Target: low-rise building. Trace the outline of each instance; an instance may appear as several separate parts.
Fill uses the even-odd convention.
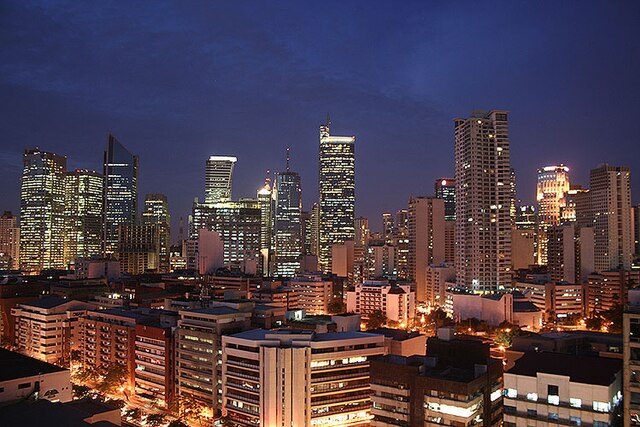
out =
[[[623,344],[623,413],[624,427],[636,426],[640,425],[640,302],[634,299],[631,304],[625,308],[623,316],[623,332],[622,336]]]
[[[371,418],[371,392],[369,376],[369,361],[371,357],[384,354],[384,338],[380,335],[358,332],[317,333],[304,330],[267,330],[258,329],[222,337],[223,351],[223,388],[224,414],[237,424],[244,426],[262,425],[267,426],[368,426]]]
[[[513,367],[504,373],[504,427],[512,427],[528,425],[545,426],[568,425],[609,426],[614,425],[615,412],[622,399],[622,364],[619,359],[605,358],[543,352],[528,352],[518,359]]]
[[[379,311],[385,314],[388,321],[391,321],[405,324],[412,320],[415,316],[416,303],[415,300],[415,293],[409,285],[394,285],[385,280],[371,280],[360,284],[356,284],[354,290],[347,292],[347,312],[359,313],[366,318],[374,312]]]
[[[368,330],[369,333],[382,334],[385,338],[385,344],[386,354],[389,354],[401,356],[424,355],[426,354],[427,335],[416,331],[408,331],[400,329],[382,328],[377,328],[379,329]]]
[[[519,292],[486,294],[482,295],[471,293],[465,290],[454,289],[447,292],[447,299],[450,304],[445,305],[445,310],[457,320],[463,320],[474,318],[485,321],[489,326],[496,326],[503,322],[507,322],[522,327],[530,327],[538,330],[542,325],[543,312]]]
[[[289,287],[293,293],[297,303],[296,308],[305,310],[307,314],[314,315],[329,314],[329,305],[333,300],[333,281],[320,275],[306,275],[293,278],[289,281]]]
[[[617,307],[624,306],[628,301],[628,290],[637,287],[640,283],[640,270],[613,270],[599,273],[590,274],[588,277],[587,302],[587,315],[591,315],[600,313],[611,310]]]
[[[585,307],[585,286],[581,284],[576,284],[565,282],[557,282],[535,283],[517,282],[516,287],[538,308],[544,312],[548,320],[559,320],[571,317],[580,317],[584,315]]]

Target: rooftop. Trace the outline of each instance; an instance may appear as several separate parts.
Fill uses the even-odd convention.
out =
[[[0,365],[3,369],[0,369],[0,382],[5,381],[51,373],[67,371],[67,369],[29,357],[24,355],[0,348]]]
[[[109,405],[91,400],[84,400],[65,403],[53,403],[47,400],[42,399],[35,401],[23,401],[5,406],[0,407],[0,417],[2,424],[7,426],[38,427],[45,425],[49,427],[112,427],[116,425],[107,421],[99,421],[94,423],[90,423],[84,420],[90,417],[100,414],[113,411],[118,409]]]
[[[622,361],[618,359],[599,357],[583,356],[579,356],[567,354],[546,352],[526,352],[521,358],[517,359],[515,364],[506,374],[536,377],[540,373],[568,376],[572,382],[597,385],[608,386],[615,381],[616,374],[622,370]]]
[[[417,331],[413,331],[409,332],[405,330],[400,329],[384,328],[380,328],[376,329],[367,331],[373,334],[380,334],[386,337],[391,338],[396,341],[402,341],[420,336],[421,334]]]
[[[70,300],[57,296],[47,296],[23,305],[27,306],[36,307],[38,308],[49,309],[57,307],[70,301]]]

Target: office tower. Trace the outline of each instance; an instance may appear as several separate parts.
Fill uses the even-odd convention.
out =
[[[319,203],[314,203],[310,212],[310,230],[311,234],[310,239],[310,254],[318,256],[319,252],[319,246],[320,238],[319,240],[320,217],[320,207]]]
[[[445,215],[444,200],[430,197],[411,197],[409,201],[409,226],[409,244],[408,263],[409,277],[416,282],[416,300],[424,303],[426,296],[426,274],[428,265],[444,263],[445,257]]]
[[[384,354],[384,336],[359,332],[316,333],[312,331],[278,330],[257,329],[222,337],[223,355],[222,368],[223,412],[232,422],[242,426],[365,426],[370,424],[371,414],[371,391],[369,383],[369,358]]]
[[[371,361],[371,382],[373,409],[372,427],[398,426],[403,427],[426,426],[499,426],[502,422],[502,361],[490,357],[489,345],[479,341],[454,338],[452,330],[447,336],[441,329],[438,336],[443,338],[429,337],[427,343],[427,355],[400,356],[389,354]]]
[[[370,237],[370,232],[368,219],[364,217],[358,217],[355,222],[355,243],[364,246],[368,244]]]
[[[107,142],[107,148],[104,154],[103,172],[104,180],[104,216],[103,225],[104,229],[103,246],[103,252],[105,256],[113,254],[117,251],[118,243],[118,227],[122,224],[136,224],[138,212],[138,178],[139,160],[138,156],[133,155],[110,133]]]
[[[158,272],[160,265],[160,229],[159,224],[147,223],[145,224],[121,224],[118,228],[119,234],[117,255],[121,271],[133,275],[143,274],[149,271]]]
[[[436,198],[444,200],[445,212],[445,221],[455,221],[456,215],[456,204],[455,191],[456,181],[452,178],[441,178],[436,180],[434,185],[435,195]]]
[[[21,189],[21,227],[20,250],[20,268],[27,272],[36,273],[44,269],[64,268],[65,183],[66,165],[66,157],[36,149],[26,149],[23,157],[24,165]]]
[[[619,420],[618,407],[622,402],[622,364],[615,358],[546,352],[528,351],[515,361],[515,365],[504,373],[504,427],[511,427],[531,425],[531,419],[536,420],[534,425],[542,427],[563,425],[592,426],[613,426]]]
[[[409,217],[407,208],[396,211],[395,221],[396,233],[394,240],[395,246],[395,267],[398,278],[405,279],[409,278],[409,238],[408,219]]]
[[[20,230],[17,226],[17,218],[9,211],[5,211],[0,217],[0,259],[2,259],[4,269],[10,269],[17,270],[19,267],[19,256],[20,234]]]
[[[190,239],[197,240],[201,229],[205,229],[218,232],[223,242],[224,252],[224,265],[233,268],[237,268],[249,274],[256,274],[260,265],[260,237],[262,220],[260,202],[255,199],[242,199],[238,201],[233,201],[210,204],[199,204],[196,199],[193,206],[193,213],[191,219]]]
[[[467,119],[455,118],[456,214],[455,239],[456,243],[456,281],[458,286],[465,287],[478,291],[492,291],[511,285],[511,220],[510,216],[511,196],[510,154],[507,111],[495,111],[475,112]]]
[[[537,216],[536,211],[534,206],[530,205],[520,205],[516,210],[516,218],[515,225],[518,230],[528,230],[535,231],[537,228]]]
[[[166,273],[170,271],[170,249],[171,245],[170,220],[167,197],[163,194],[152,193],[145,196],[144,209],[142,216],[142,225],[157,225],[159,244],[159,256],[157,273]]]
[[[275,207],[274,218],[275,250],[274,275],[284,277],[293,277],[300,268],[300,260],[302,253],[302,234],[301,213],[302,205],[300,177],[298,173],[290,171],[289,166],[288,153],[287,156],[287,171],[277,173],[275,181]]]
[[[595,247],[595,270],[599,272],[620,268],[625,269],[631,268],[633,249],[633,233],[631,223],[630,171],[628,167],[620,167],[610,166],[605,164],[591,171],[590,178],[590,187],[591,210],[594,223]]]
[[[205,203],[209,204],[214,203],[230,201],[232,198],[232,181],[234,166],[237,161],[237,157],[227,156],[210,156],[206,163],[205,190]]]
[[[181,397],[192,397],[205,407],[205,414],[210,416],[219,415],[222,407],[222,358],[222,333],[231,333],[249,328],[250,324],[251,312],[243,312],[231,307],[216,306],[209,308],[183,310],[179,311],[180,318],[176,335],[176,394]],[[242,374],[242,368],[237,368],[236,372]]]
[[[515,220],[517,213],[516,214],[517,204],[517,188],[515,168],[510,168],[510,197],[511,201],[510,206],[510,215],[512,226],[515,226]]]
[[[552,280],[556,282],[564,281],[570,283],[580,284],[586,282],[589,274],[594,273],[594,233],[592,227],[577,228],[573,222],[566,225],[548,227],[546,234],[548,238],[548,271]]]
[[[331,272],[331,249],[333,245],[354,239],[355,201],[355,137],[331,136],[330,131],[330,121],[327,117],[327,124],[320,126],[319,161],[320,165],[319,182],[320,206],[319,247],[318,264],[322,272]]]
[[[566,207],[566,202],[565,195],[570,190],[569,175],[569,168],[563,165],[558,166],[548,166],[538,169],[537,174],[537,181],[536,194],[538,217],[538,242],[537,246],[538,254],[537,258],[538,264],[547,265],[547,231],[549,227],[560,225],[561,219],[561,210]]]
[[[389,213],[382,213],[383,231],[383,236],[385,243],[389,244],[393,244],[393,238],[395,234],[394,219],[393,214]]]
[[[100,255],[102,250],[103,212],[103,201],[104,181],[102,175],[93,170],[78,170],[66,173],[65,184],[65,222],[64,245],[64,259],[66,265],[74,264],[77,258],[89,258]]]

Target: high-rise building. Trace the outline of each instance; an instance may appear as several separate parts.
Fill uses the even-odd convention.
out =
[[[383,231],[383,236],[386,244],[393,244],[393,238],[395,234],[395,230],[394,217],[392,213],[383,213],[382,215]]]
[[[547,230],[551,227],[559,225],[561,221],[561,215],[562,209],[566,207],[566,202],[565,195],[570,190],[569,173],[569,168],[563,165],[557,166],[548,166],[538,169],[537,174],[537,182],[536,195],[538,211],[538,242],[537,246],[538,256],[538,264],[547,265]]]
[[[578,228],[572,223],[566,225],[549,227],[546,232],[548,245],[547,256],[548,260],[547,264],[549,274],[552,280],[556,282],[564,281],[564,282],[580,284],[585,283],[588,279],[588,275],[594,272],[594,235],[592,227],[584,227]]]
[[[394,240],[395,248],[395,267],[398,278],[405,279],[409,278],[409,234],[408,221],[409,217],[407,209],[397,210],[395,219],[396,233]]]
[[[303,330],[270,330],[257,329],[222,337],[223,355],[222,372],[223,412],[232,422],[242,426],[369,426],[371,418],[371,391],[369,381],[369,361],[371,357],[384,354],[384,336],[360,332],[317,333]]]
[[[368,244],[370,237],[370,232],[368,219],[364,217],[357,217],[355,224],[355,243],[364,246]]]
[[[434,185],[435,197],[444,200],[445,210],[445,221],[455,221],[456,215],[456,202],[455,193],[456,181],[452,178],[441,178],[436,180]]]
[[[145,198],[144,211],[142,214],[142,224],[147,225],[156,225],[158,234],[159,244],[159,254],[158,267],[157,271],[161,273],[165,273],[170,271],[170,267],[169,263],[170,255],[171,238],[170,229],[170,216],[168,206],[167,197],[163,194],[147,194]]]
[[[107,139],[107,148],[104,154],[103,172],[104,180],[104,215],[103,226],[104,230],[103,245],[104,256],[117,253],[118,245],[118,227],[122,224],[136,224],[138,212],[138,178],[139,160],[138,156],[133,155],[110,133]]]
[[[586,309],[587,315],[591,316],[622,307],[629,302],[629,290],[637,287],[640,283],[640,270],[613,270],[590,274],[588,277],[587,294],[587,305]]]
[[[590,183],[591,214],[594,222],[595,248],[595,270],[599,272],[620,268],[625,269],[630,269],[633,255],[633,236],[631,216],[630,169],[626,167],[609,166],[605,164],[591,171]]]
[[[268,276],[271,274],[269,267],[271,261],[273,249],[272,245],[273,229],[273,197],[270,178],[266,177],[264,186],[257,191],[257,199],[259,203],[261,214],[260,239],[261,266],[263,275]]]
[[[331,135],[329,118],[327,118],[327,124],[320,126],[319,162],[320,164],[319,183],[320,204],[319,245],[318,264],[320,269],[326,273],[331,272],[331,253],[333,245],[354,239],[355,201],[355,136],[348,137]]]
[[[120,271],[134,275],[144,274],[149,271],[158,271],[160,267],[160,240],[159,225],[151,223],[144,224],[122,224],[118,227],[119,233],[117,254],[120,265]]]
[[[238,158],[231,156],[210,156],[206,163],[205,190],[205,203],[209,204],[214,203],[230,201],[232,198],[232,180],[234,167]]]
[[[310,254],[318,256],[319,252],[319,246],[320,238],[319,240],[320,217],[320,207],[319,203],[314,203],[310,212],[310,231],[311,235],[310,238]]]
[[[636,259],[640,258],[640,205],[632,207],[632,218],[634,239],[633,243],[635,260]]]
[[[302,202],[300,177],[298,173],[290,171],[287,159],[287,172],[277,172],[275,182],[275,210],[274,214],[275,254],[275,276],[290,277],[295,275],[300,269],[300,259],[302,255],[302,231],[301,216]]]
[[[411,197],[409,201],[409,246],[408,263],[409,277],[416,282],[416,300],[424,303],[426,296],[426,282],[427,266],[434,264],[440,264],[445,261],[445,213],[444,200],[430,197]]]
[[[65,186],[65,218],[64,255],[65,265],[74,264],[77,258],[89,258],[100,255],[102,250],[103,212],[103,199],[104,181],[102,175],[93,170],[77,170],[66,173]]]
[[[21,227],[20,250],[20,268],[25,271],[35,273],[45,269],[64,268],[65,185],[66,167],[66,157],[52,153],[42,151],[37,148],[25,150],[21,190]]]
[[[455,118],[456,214],[455,239],[456,243],[456,281],[458,286],[465,287],[478,291],[490,291],[509,286],[511,282],[511,186],[510,153],[507,111],[494,110],[487,112],[476,111],[468,118]]]
[[[17,218],[9,211],[5,211],[0,217],[0,262],[2,262],[4,269],[12,269],[17,270],[19,267],[19,256],[20,234],[20,230],[17,225]]]

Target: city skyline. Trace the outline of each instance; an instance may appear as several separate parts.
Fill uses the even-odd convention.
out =
[[[112,12],[100,17],[122,36],[113,41],[103,32],[84,38],[97,11],[78,9],[75,14],[44,4],[39,8],[18,4],[8,4],[3,15],[2,39],[9,40],[1,88],[10,102],[3,106],[2,123],[7,132],[0,164],[0,178],[6,183],[0,190],[6,209],[18,213],[22,150],[35,147],[69,157],[69,171],[77,168],[100,170],[105,134],[110,131],[133,153],[140,156],[140,194],[166,192],[175,231],[205,184],[201,165],[210,155],[231,155],[239,157],[234,174],[234,199],[253,196],[264,180],[265,170],[273,170],[284,147],[291,146],[294,157],[293,166],[301,175],[305,211],[317,200],[317,127],[328,110],[332,114],[335,134],[357,136],[356,183],[356,215],[370,218],[372,229],[380,229],[381,214],[405,208],[409,196],[432,196],[431,184],[436,177],[453,175],[452,118],[479,108],[503,108],[510,111],[512,162],[518,177],[518,197],[528,204],[534,203],[536,169],[551,164],[566,164],[571,169],[572,183],[588,186],[590,170],[605,162],[632,168],[632,185],[638,187],[636,125],[632,117],[638,102],[627,95],[640,66],[634,43],[639,29],[631,26],[640,11],[636,3],[620,3],[613,8],[591,3],[569,22],[571,5],[554,5],[554,17],[548,17],[543,7],[490,4],[486,7],[495,13],[491,29],[472,22],[472,5],[438,5],[428,9],[409,4],[391,10],[379,4],[360,17],[358,8],[338,6],[334,24],[352,22],[351,29],[321,34],[304,29],[319,24],[313,10],[288,10],[268,15],[282,26],[255,22],[253,10],[227,6],[208,10],[185,10],[169,20],[171,13],[151,12],[143,24],[158,27],[158,34],[130,27]],[[176,50],[194,54],[171,53],[176,70],[160,72],[149,57],[135,59],[135,50],[162,42],[175,30]],[[223,24],[217,31],[206,31],[202,17],[217,23],[215,11],[232,13],[247,28],[243,31]],[[239,63],[228,56],[217,62],[190,41],[194,35],[215,52],[236,43]],[[123,70],[89,65],[95,47],[110,39],[102,58],[121,58]],[[498,60],[489,63],[470,48],[499,39]],[[458,84],[470,60],[487,66],[471,80],[484,85]],[[290,65],[285,86],[271,68],[275,60],[256,61],[270,54]],[[76,52],[88,54],[89,62],[67,52],[67,63],[63,62],[56,40]],[[36,35],[46,32],[48,42],[36,37],[16,40],[20,23]],[[385,22],[375,52],[369,44],[376,22]],[[380,58],[387,54],[395,66],[361,67]],[[473,32],[479,37],[468,49],[454,49]],[[305,43],[319,48],[323,63],[303,48]],[[348,37],[359,54],[350,59],[349,48],[340,45]],[[388,181],[376,169],[381,164],[395,172]],[[607,48],[611,45],[625,46],[627,55],[616,55]],[[191,70],[186,59],[192,55],[201,67]],[[158,105],[174,98],[170,114]],[[46,49],[54,54],[32,57],[26,51],[40,52]],[[122,80],[131,71],[147,79]],[[75,35],[66,33],[55,20],[76,31]],[[597,84],[603,79],[610,79],[606,91]],[[129,13],[135,18],[143,15],[135,6]],[[73,68],[91,81],[67,71]],[[289,30],[301,38],[292,42]],[[244,86],[237,94],[229,86]],[[461,23],[446,25],[455,16]],[[441,23],[428,31],[429,23]],[[538,30],[548,37],[536,37]]]

